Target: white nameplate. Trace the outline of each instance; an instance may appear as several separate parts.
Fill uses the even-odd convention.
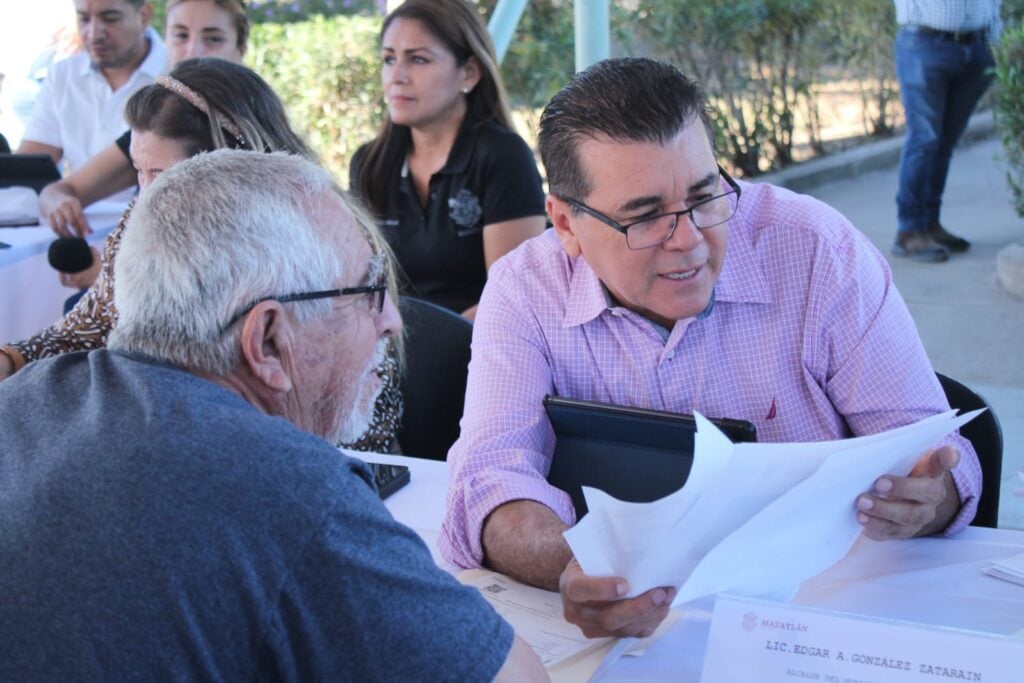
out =
[[[1024,680],[1024,641],[1007,637],[843,614],[774,602],[720,595],[716,602],[701,679],[701,683],[787,682],[819,681],[837,683],[862,683],[980,681],[986,683],[1019,683]]]

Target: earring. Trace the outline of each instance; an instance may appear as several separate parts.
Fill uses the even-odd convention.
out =
[[[471,92],[471,88],[467,87],[466,87],[462,89],[462,93],[464,94],[468,94]]]

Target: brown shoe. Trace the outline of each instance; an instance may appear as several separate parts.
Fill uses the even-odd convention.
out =
[[[927,231],[934,241],[943,246],[950,252],[961,253],[967,251],[971,246],[970,242],[945,230],[940,224],[936,222],[930,225]]]
[[[949,257],[949,253],[946,248],[933,239],[928,231],[914,231],[910,232],[898,232],[896,240],[892,248],[892,254],[913,260],[928,263],[939,263],[947,261]]]

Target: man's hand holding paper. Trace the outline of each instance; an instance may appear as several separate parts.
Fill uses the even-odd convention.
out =
[[[515,500],[498,507],[492,514],[486,526],[483,540],[488,564],[520,582],[560,592],[565,620],[579,627],[587,637],[650,635],[664,619],[675,596],[674,589],[652,589],[643,595],[627,598],[629,587],[626,580],[605,572],[598,576],[585,574],[572,554],[562,534],[567,527],[550,509],[534,501]]]
[[[565,620],[579,627],[587,637],[593,638],[611,635],[637,637],[649,637],[668,614],[676,593],[675,589],[670,587],[654,588],[636,597],[628,598],[629,586],[625,579],[618,577],[585,575],[575,558],[569,562],[559,581],[559,590],[562,597]]]
[[[929,452],[916,463],[908,477],[890,475],[881,477],[876,481],[872,492],[859,496],[856,502],[857,520],[864,528],[865,535],[875,540],[901,539],[937,533],[946,527],[959,509],[960,500],[950,472],[960,462],[957,449],[947,446]]]

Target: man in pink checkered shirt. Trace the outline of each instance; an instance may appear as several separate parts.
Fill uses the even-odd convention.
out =
[[[576,521],[569,496],[546,483],[555,439],[541,402],[548,394],[670,411],[749,419],[764,441],[821,441],[879,432],[949,409],[884,257],[842,215],[816,200],[768,185],[735,182],[716,163],[705,100],[699,87],[669,65],[641,58],[603,61],[580,74],[554,97],[542,116],[539,142],[551,189],[546,206],[554,228],[518,248],[493,266],[477,314],[461,437],[449,453],[451,480],[440,543],[443,556],[461,567],[485,565],[531,584],[561,590],[567,618],[590,635],[649,635],[666,614],[675,594],[672,588],[657,588],[629,600],[623,578],[584,576],[561,534]],[[981,486],[980,466],[970,443],[955,434],[921,459],[910,477],[883,476],[850,506],[870,537],[881,539],[956,532],[973,518]]]

